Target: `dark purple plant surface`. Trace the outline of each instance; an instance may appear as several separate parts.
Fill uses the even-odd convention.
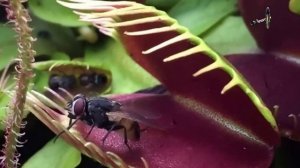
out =
[[[300,73],[299,62],[294,58],[285,56],[281,56],[270,54],[242,54],[238,55],[232,55],[227,57],[230,61],[246,78],[259,94],[271,110],[275,105],[278,106],[278,110],[274,109],[274,114],[277,120],[279,128],[283,136],[285,136],[296,140],[300,140],[300,127],[299,123],[300,115],[300,92],[299,88],[300,84],[300,78],[298,77]]]
[[[184,50],[194,47],[193,43],[187,40],[173,44],[168,47],[159,50],[149,54],[142,54],[142,52],[179,34],[175,32],[170,32],[160,33],[159,35],[131,36],[124,35],[125,31],[131,32],[132,31],[143,30],[163,26],[161,23],[151,24],[142,24],[124,28],[125,29],[119,29],[123,43],[132,57],[141,65],[159,80],[176,96],[186,98],[190,101],[196,101],[200,106],[204,106],[214,113],[220,114],[224,120],[228,120],[235,124],[248,130],[253,134],[269,144],[274,144],[278,143],[278,137],[276,132],[270,126],[260,114],[258,110],[244,92],[238,87],[233,88],[224,94],[221,94],[221,91],[226,84],[230,81],[230,76],[222,70],[218,69],[211,71],[197,77],[193,77],[193,73],[210,64],[214,61],[205,54],[207,53],[199,53],[183,58],[168,62],[163,62],[163,59]]]
[[[240,88],[236,87],[231,89],[223,95],[220,93],[222,89],[230,80],[230,76],[222,70],[214,70],[197,77],[192,76],[196,71],[212,63],[214,61],[205,55],[205,53],[195,54],[188,57],[168,62],[163,62],[163,58],[195,46],[191,41],[184,41],[176,43],[149,54],[142,54],[142,52],[179,34],[175,32],[161,33],[159,35],[131,36],[124,35],[125,31],[131,32],[132,31],[143,30],[162,26],[162,24],[150,24],[142,24],[119,29],[122,41],[130,54],[135,60],[164,84],[170,91],[175,100],[180,106],[170,103],[164,103],[160,101],[157,111],[166,106],[166,110],[171,117],[182,119],[175,122],[184,125],[178,126],[168,132],[164,136],[150,131],[144,134],[147,140],[142,151],[145,152],[140,156],[144,156],[148,152],[157,156],[148,160],[152,163],[160,163],[162,158],[166,158],[164,166],[168,165],[195,167],[241,167],[248,166],[267,167],[271,160],[272,160],[274,145],[278,143],[278,135],[270,126],[260,114],[258,110]],[[251,146],[247,154],[244,155],[243,147],[244,143]],[[264,149],[257,140],[268,144]],[[192,109],[192,111],[179,108],[181,106]],[[150,106],[144,106],[144,110],[155,111],[147,108]],[[170,161],[168,158],[168,153],[174,153],[170,155]],[[259,161],[255,159],[261,158],[265,158]],[[259,154],[265,153],[260,156],[256,155]],[[203,112],[202,108],[206,108]],[[174,133],[178,133],[176,137]]]
[[[141,129],[141,137],[139,141],[129,140],[129,145],[131,149],[129,150],[124,143],[123,131],[113,131],[103,144],[102,139],[107,133],[106,129],[95,128],[86,140],[95,144],[103,150],[115,153],[123,159],[127,164],[139,167],[143,167],[142,163],[140,159],[142,157],[147,161],[150,167],[243,167],[268,167],[272,160],[274,152],[274,145],[265,142],[247,130],[237,125],[199,104],[198,102],[177,96],[173,96],[167,93],[161,94],[137,93],[110,96],[111,98],[121,103],[130,113],[138,113],[145,116],[149,120],[143,120],[139,122]],[[43,115],[49,117],[57,122],[64,123],[68,123],[69,119],[66,115],[60,114],[37,102],[36,105],[45,110]],[[84,138],[92,127],[81,121],[80,120],[71,130],[76,137]],[[70,143],[80,148],[83,148],[81,144],[87,145],[84,139],[75,141],[67,137],[65,132],[62,136]],[[36,112],[33,112],[40,118],[57,134],[57,126],[52,126],[51,121],[47,120]],[[80,131],[81,136],[77,136]]]
[[[123,136],[115,132],[111,133],[103,145],[101,139],[106,134],[105,130],[96,128],[87,139],[102,147],[102,149],[116,153],[124,159],[128,163],[132,165],[141,166],[140,157],[144,157],[151,167],[268,167],[273,157],[273,147],[252,135],[245,135],[241,129],[232,127],[231,123],[227,123],[219,116],[208,113],[213,113],[209,109],[205,109],[196,102],[189,102],[189,100],[178,97],[173,97],[167,94],[162,95],[150,94],[129,94],[125,95],[114,96],[114,99],[120,102],[125,106],[132,106],[137,112],[146,113],[155,113],[160,114],[160,118],[156,120],[152,121],[153,125],[145,124],[141,122],[141,127],[146,130],[141,132],[141,139],[138,141],[129,141],[129,146],[131,147],[131,151],[125,146]],[[91,127],[81,123],[76,127],[84,136]],[[219,119],[221,122],[214,122]]]
[[[252,1],[240,0],[239,3],[241,13],[249,29],[253,35],[256,41],[262,50],[261,53],[253,54],[238,54],[227,57],[230,61],[246,78],[257,91],[269,108],[273,109],[273,106],[277,106],[274,112],[281,134],[286,137],[296,140],[300,140],[300,127],[298,121],[300,117],[299,94],[299,78],[297,77],[300,71],[299,66],[299,61],[297,58],[300,54],[299,43],[300,45],[300,16],[294,13],[289,10],[289,0],[277,1]],[[271,11],[271,24],[270,29],[266,29],[265,24],[259,24],[254,26],[250,26],[250,20],[259,19],[263,18],[266,7],[269,7]]]
[[[294,13],[289,10],[289,0],[279,0],[275,1],[263,0],[240,0],[239,5],[241,13],[248,27],[252,34],[255,38],[259,46],[266,51],[271,51],[282,52],[300,56],[300,46],[299,48],[300,40],[300,32],[299,34],[300,26],[300,16]],[[271,11],[271,20],[270,29],[266,29],[266,25],[262,23],[254,26],[249,25],[251,21],[257,19],[261,19],[265,17],[265,11],[266,7],[269,7]]]

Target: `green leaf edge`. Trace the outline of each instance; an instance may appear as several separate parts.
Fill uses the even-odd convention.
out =
[[[62,139],[58,139],[55,144],[52,139],[42,148],[27,160],[22,167],[23,168],[48,167],[47,168],[53,167],[55,164],[55,167],[64,168],[70,168],[75,167],[79,165],[81,161],[81,153],[75,148],[68,144],[64,141]],[[50,160],[55,161],[62,161],[60,162],[52,163],[50,162],[48,157],[51,157]],[[61,156],[61,158],[57,158],[56,154]],[[40,165],[42,161],[45,165],[44,166]],[[70,158],[67,161],[66,158]],[[49,161],[47,162],[45,164],[45,161]],[[60,152],[58,153],[55,152]]]
[[[221,56],[213,50],[200,38],[190,33],[188,29],[178,24],[178,23],[175,19],[169,18],[168,22],[174,26],[180,34],[186,33],[185,34],[185,35],[190,41],[199,46],[198,50],[204,52],[208,56],[214,60],[216,60],[211,64],[204,68],[208,68],[210,70],[203,72],[205,73],[219,68],[223,70],[229,75],[230,75],[232,79],[231,80],[223,89],[221,93],[222,94],[223,94],[230,89],[236,85],[238,85],[251,100],[264,117],[270,124],[275,130],[278,130],[277,124],[275,118],[274,118],[272,113],[266,106],[256,92],[246,80],[238,71],[226,58]],[[168,17],[166,13],[164,12],[163,11],[161,16]]]
[[[42,3],[46,3],[48,6],[46,7],[49,7],[49,1],[52,8],[53,7],[51,10],[58,12],[58,14],[50,15],[50,17],[47,15],[52,12],[47,13],[47,11],[41,9],[45,8],[45,6],[42,6],[40,10],[40,8],[38,4],[37,6],[38,1],[29,0],[28,4],[29,8],[34,15],[43,20],[52,23],[57,24],[68,27],[74,27],[85,26],[89,24],[77,20],[76,22],[75,18],[75,14],[71,12],[69,12],[63,9],[59,4],[55,4],[55,3],[50,1],[54,1],[55,0],[49,0],[44,2]],[[57,15],[55,16],[67,17],[67,20],[61,20],[56,18],[58,17],[52,17],[54,16]],[[42,12],[39,11],[44,11]]]
[[[199,46],[199,51],[205,52],[207,56],[208,56],[214,60],[216,61],[204,68],[210,67],[209,68],[209,70],[205,72],[205,73],[218,68],[222,69],[230,75],[232,79],[231,80],[223,89],[221,93],[222,94],[223,94],[230,89],[236,85],[238,85],[251,100],[264,117],[270,124],[275,130],[278,130],[277,124],[275,118],[274,118],[272,113],[266,106],[263,102],[262,100],[256,92],[246,80],[239,72],[226,58],[221,56],[213,50],[199,37],[195,36],[186,28],[178,24],[177,20],[171,18],[163,11],[159,11],[156,13],[168,19],[168,23],[175,27],[177,31],[181,34],[185,33],[185,35],[190,41]]]
[[[110,71],[110,70],[105,69],[100,66],[91,65],[87,63],[81,61],[73,60],[50,60],[48,61],[36,62],[32,64],[33,68],[33,69],[37,70],[44,71],[52,72],[53,69],[60,66],[75,66],[80,67],[84,69],[89,70],[93,69],[98,71],[99,72],[106,74],[107,79],[108,81],[106,85],[103,90],[103,93],[106,93],[110,91],[111,84],[112,80],[112,74]]]
[[[88,70],[92,68],[101,70],[102,71],[110,75],[110,74],[109,70],[107,70],[99,66],[91,65],[84,62],[79,61],[75,60],[52,60],[48,61],[45,61],[33,63],[33,68],[39,70],[44,70],[50,71],[54,68],[56,67],[68,65],[73,66],[77,66],[85,68]]]

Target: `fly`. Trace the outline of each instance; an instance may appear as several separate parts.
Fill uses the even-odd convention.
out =
[[[67,107],[68,109],[68,117],[70,118],[69,123],[67,129],[68,130],[73,127],[75,123],[80,120],[82,121],[91,127],[87,134],[85,138],[87,138],[95,127],[104,129],[108,130],[106,134],[101,141],[104,143],[106,139],[112,131],[120,130],[122,129],[124,133],[124,144],[130,149],[128,143],[128,139],[136,140],[140,140],[140,127],[137,121],[133,120],[134,116],[127,112],[123,112],[121,108],[123,106],[119,102],[103,97],[96,97],[88,99],[83,94],[79,94],[74,97],[72,101],[69,102]],[[54,140],[56,140],[64,131],[61,131]]]

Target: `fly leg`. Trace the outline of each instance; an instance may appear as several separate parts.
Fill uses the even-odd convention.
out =
[[[107,138],[112,131],[116,129],[118,125],[117,124],[113,124],[110,128],[111,129],[108,129],[106,134],[105,135],[102,140],[103,146],[104,144],[104,143]]]
[[[94,120],[93,122],[92,120],[92,124],[91,128],[88,133],[85,137],[84,139],[86,140],[91,133],[95,126]]]
[[[117,124],[113,124],[110,128],[106,134],[103,138],[103,140],[102,138],[103,145],[106,139],[113,130],[123,129],[124,131],[124,143],[130,151],[131,149],[128,144],[127,129],[123,126],[116,123]]]
[[[124,126],[120,126],[124,131],[124,143],[127,147],[130,151],[131,149],[128,144],[127,130]]]
[[[72,119],[69,120],[69,125],[66,129],[68,130],[80,119],[82,118],[77,118],[72,124]],[[66,131],[64,130],[62,131],[58,134],[57,135],[54,139],[53,143],[54,141],[54,144],[59,137],[61,135]]]

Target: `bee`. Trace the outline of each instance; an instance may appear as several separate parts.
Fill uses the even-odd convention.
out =
[[[128,144],[128,139],[139,141],[140,137],[140,124],[135,120],[139,120],[139,118],[132,114],[122,111],[122,104],[118,102],[105,97],[95,97],[88,99],[83,94],[79,94],[74,97],[72,101],[69,102],[67,107],[68,109],[68,118],[70,118],[69,123],[67,130],[69,130],[76,122],[80,120],[82,121],[91,127],[86,136],[85,139],[87,138],[95,127],[105,129],[108,131],[102,140],[103,144],[111,132],[114,131],[123,129],[124,135],[124,143],[129,150],[130,148]],[[57,135],[55,139],[56,140],[64,131],[63,131]]]
[[[55,74],[53,75],[51,75],[48,82],[49,87],[53,90],[58,90],[58,88],[63,88],[69,90],[75,88],[76,84],[76,80],[75,76],[69,75],[64,75],[60,76]]]

